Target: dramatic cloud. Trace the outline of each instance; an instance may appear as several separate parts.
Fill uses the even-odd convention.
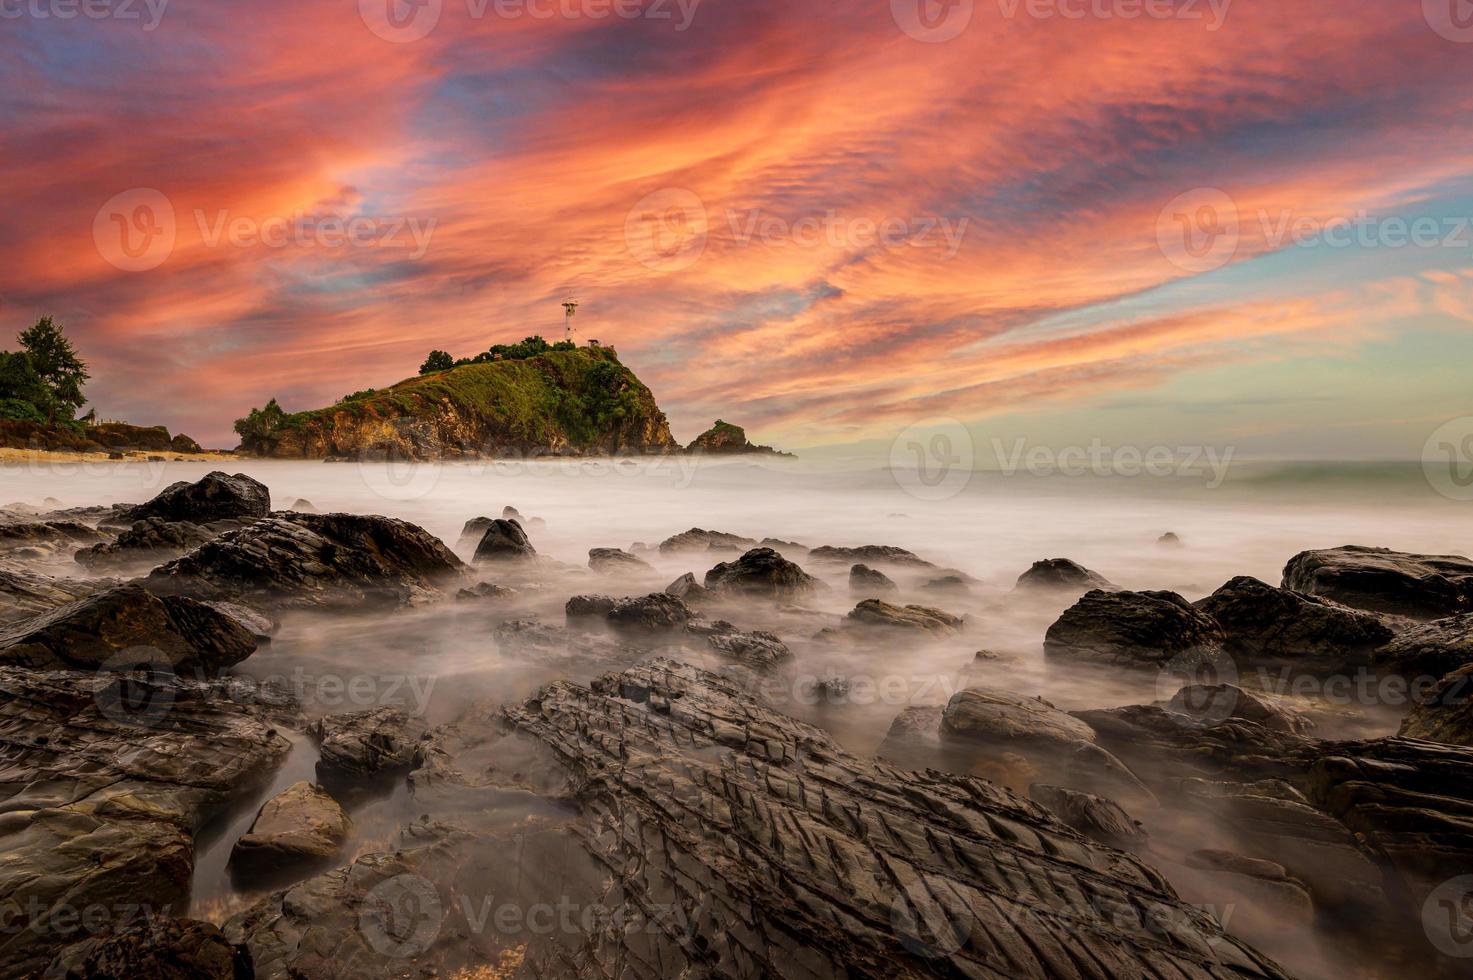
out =
[[[1417,2],[1309,0],[1293,4],[901,0],[844,6],[755,0],[259,0],[253,4],[173,5],[137,5],[140,19],[36,17],[48,4],[8,7],[0,56],[0,172],[11,208],[0,228],[0,325],[17,331],[43,312],[60,316],[94,363],[93,398],[103,415],[164,424],[225,444],[232,419],[273,396],[298,409],[410,374],[431,346],[470,355],[492,343],[561,330],[560,299],[577,295],[583,334],[612,345],[652,385],[683,438],[720,416],[746,422],[761,439],[797,445],[880,436],[937,413],[965,420],[1151,386],[1209,366],[1254,365],[1293,349],[1347,357],[1361,344],[1469,322],[1473,46],[1437,32]]]

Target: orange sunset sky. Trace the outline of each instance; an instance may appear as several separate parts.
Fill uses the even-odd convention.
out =
[[[1473,38],[1449,0],[1178,0],[799,2],[792,0],[219,0],[115,0],[108,15],[68,16],[59,0],[3,0],[0,4],[0,163],[8,207],[0,226],[0,329],[13,334],[48,312],[62,320],[93,368],[88,392],[101,416],[168,425],[213,445],[234,445],[230,422],[271,397],[300,410],[412,374],[431,347],[464,356],[535,332],[560,337],[563,298],[578,298],[580,334],[611,344],[654,390],[682,442],[720,416],[779,446],[878,445],[917,421],[946,416],[985,430],[1049,437],[1226,442],[1263,454],[1415,457],[1430,430],[1468,410],[1473,270]]]

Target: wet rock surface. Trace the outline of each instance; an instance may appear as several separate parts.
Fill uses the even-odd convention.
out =
[[[0,907],[23,910],[24,927],[7,929],[0,937],[0,976],[25,976],[46,966],[60,949],[85,937],[77,926],[77,911],[100,906],[106,916],[121,916],[123,910],[181,913],[187,906],[194,851],[192,834],[208,817],[260,787],[289,751],[289,743],[227,684],[0,667],[0,742],[7,750],[0,772],[0,809],[5,813],[5,873],[0,876]]]
[[[186,597],[156,595],[137,585],[120,585],[81,599],[51,611],[0,629],[0,663],[44,669],[60,668],[129,670],[142,663],[181,671],[218,672],[247,658],[257,647],[255,636],[237,620],[208,605]]]
[[[466,566],[436,538],[414,525],[390,518],[344,514],[291,514],[267,518],[226,534],[153,571],[144,582],[149,588],[208,599],[234,600],[268,609],[322,606],[351,607],[373,602],[404,604],[443,596],[443,588],[460,581]]]
[[[691,613],[684,600],[664,592],[618,600],[607,610],[606,618],[613,625],[651,629],[669,629],[684,626],[691,618]]]
[[[756,548],[748,551],[735,561],[719,563],[706,573],[704,583],[708,590],[729,596],[752,596],[778,599],[807,596],[816,589],[816,580],[795,563],[788,560],[776,551],[766,548]]]
[[[1115,801],[1098,795],[1045,784],[1034,784],[1029,791],[1029,798],[1046,807],[1066,825],[1090,838],[1108,846],[1134,852],[1144,846],[1149,837],[1139,821],[1135,820]]]
[[[26,619],[76,600],[114,583],[103,581],[85,581],[47,576],[14,562],[0,559],[0,624],[7,624]]]
[[[1428,691],[1415,700],[1401,726],[1399,734],[1407,737],[1473,747],[1473,664],[1445,676]]]
[[[1053,657],[1080,659],[1129,666],[1159,666],[1179,657],[1211,657],[1224,653],[1225,637],[1219,624],[1176,593],[1161,591],[1136,592],[1092,590],[1071,607],[1047,630],[1044,646],[1046,654]]]
[[[1365,666],[1372,652],[1390,641],[1396,634],[1382,617],[1316,595],[1277,588],[1248,576],[1233,578],[1211,595],[1194,604],[1222,627],[1230,652],[1248,663],[1276,662],[1330,672]]]
[[[351,827],[350,819],[337,801],[325,791],[305,781],[299,781],[267,801],[258,812],[247,833],[234,844],[230,858],[231,870],[237,874],[257,877],[290,869],[328,862],[334,858],[346,840]]]
[[[120,516],[124,522],[135,522],[157,517],[167,522],[187,522],[202,524],[224,520],[248,520],[266,517],[270,510],[270,496],[268,488],[257,480],[243,474],[231,475],[215,470],[194,483],[181,481],[171,485],[147,502],[124,510]]]
[[[1473,611],[1473,560],[1460,556],[1427,556],[1361,546],[1345,546],[1339,548],[1302,552],[1290,560],[1284,570],[1282,586],[1287,589],[1324,596],[1352,607],[1421,619],[1433,619]]]

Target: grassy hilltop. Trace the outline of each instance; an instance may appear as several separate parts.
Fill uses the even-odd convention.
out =
[[[332,406],[287,414],[272,402],[236,423],[244,452],[273,458],[396,457],[419,459],[465,456],[498,456],[540,454],[593,455],[620,452],[668,452],[677,448],[665,417],[649,390],[610,347],[551,350],[518,359],[484,360],[429,372],[382,389],[353,393]]]

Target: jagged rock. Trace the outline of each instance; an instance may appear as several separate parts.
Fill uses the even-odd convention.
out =
[[[1213,724],[1229,718],[1253,722],[1273,731],[1303,734],[1314,728],[1314,723],[1302,714],[1271,698],[1228,684],[1211,685],[1185,685],[1177,692],[1167,706],[1171,710],[1195,719]]]
[[[850,569],[849,586],[851,593],[866,595],[877,595],[898,592],[898,585],[883,573],[862,564],[856,564]]]
[[[574,596],[568,599],[565,605],[565,613],[568,617],[605,616],[614,608],[617,600],[610,596],[599,594],[586,594]]]
[[[90,526],[73,521],[33,521],[9,523],[0,522],[0,552],[42,546],[44,551],[79,545],[88,545],[105,540],[105,535]]]
[[[77,941],[58,953],[40,976],[40,980],[134,980],[141,977],[151,980],[249,980],[256,975],[248,950],[231,944],[216,925],[196,920],[177,918],[164,914],[150,914],[102,934]]]
[[[685,625],[691,618],[690,610],[681,598],[663,592],[637,597],[624,598],[615,602],[606,614],[607,620],[614,625],[649,629],[669,629]]]
[[[1037,561],[1017,579],[1015,590],[1035,590],[1083,592],[1096,589],[1114,592],[1117,587],[1102,576],[1071,560],[1059,558]]]
[[[756,548],[746,552],[735,561],[719,563],[706,573],[704,583],[708,590],[730,596],[757,596],[769,598],[789,598],[811,594],[816,588],[816,580],[795,563],[788,560],[772,549]]]
[[[868,545],[857,547],[843,547],[823,546],[812,549],[808,554],[815,560],[851,565],[859,563],[872,564],[887,564],[926,568],[937,567],[932,563],[924,560],[906,549],[892,546]]]
[[[466,601],[493,598],[507,598],[517,595],[517,590],[488,582],[482,581],[472,586],[460,589],[456,594],[457,600]]]
[[[686,573],[664,588],[666,593],[682,599],[688,603],[701,601],[711,597],[710,591],[696,581],[693,573]]]
[[[1399,730],[1401,736],[1473,747],[1473,663],[1447,675],[1414,701]]]
[[[1473,614],[1463,614],[1413,626],[1398,635],[1373,655],[1371,663],[1383,672],[1396,674],[1409,679],[1441,677],[1473,663]]]
[[[498,519],[491,522],[476,548],[473,560],[478,563],[488,561],[523,560],[534,557],[536,552],[521,525],[515,520]]]
[[[311,724],[306,732],[318,742],[320,755],[317,766],[319,777],[336,781],[366,781],[383,774],[406,773],[418,763],[421,757],[420,743],[426,729],[423,719],[398,707],[384,706],[376,708],[326,716]]]
[[[939,636],[958,634],[965,623],[962,619],[938,609],[916,605],[896,606],[878,599],[868,599],[860,602],[847,616],[850,622],[867,627],[878,627],[909,631],[917,631]]]
[[[190,594],[199,598],[236,600],[266,609],[323,606],[359,606],[369,603],[403,604],[441,597],[443,587],[460,580],[467,567],[436,538],[415,525],[386,517],[343,514],[287,514],[267,518],[226,534],[153,571],[145,581],[151,589]]]
[[[689,551],[727,550],[736,549],[743,550],[752,548],[757,542],[753,539],[723,532],[705,530],[700,528],[691,529],[672,536],[659,543],[658,549],[661,553],[668,554]]]
[[[142,567],[152,567],[178,557],[215,538],[215,532],[188,521],[170,522],[158,516],[136,522],[111,542],[103,543],[78,551],[74,557],[77,562],[92,571],[125,571]]]
[[[113,583],[49,577],[17,564],[0,559],[0,625],[21,621],[76,600]]]
[[[1418,619],[1433,619],[1473,611],[1473,561],[1461,556],[1427,556],[1359,546],[1346,546],[1338,548],[1303,552],[1291,559],[1284,569],[1283,588],[1324,596],[1349,606]]]
[[[126,510],[121,516],[124,521],[134,522],[157,516],[168,522],[187,521],[198,524],[230,519],[245,520],[266,517],[270,511],[270,493],[265,485],[243,474],[230,475],[214,470],[193,484],[183,481],[170,485],[149,501]]]
[[[184,597],[156,595],[137,585],[121,585],[75,601],[54,610],[0,629],[0,663],[42,669],[57,668],[131,670],[141,663],[183,671],[218,672],[245,659],[256,650],[256,638],[239,622],[204,603]]]
[[[1144,847],[1149,836],[1139,821],[1135,820],[1115,801],[1093,794],[1045,784],[1033,784],[1029,789],[1029,795],[1032,800],[1046,807],[1066,825],[1092,839],[1111,847],[1134,851]]]
[[[346,841],[352,824],[342,808],[330,794],[306,781],[298,781],[266,802],[258,812],[248,832],[234,843],[229,863],[233,872],[258,876],[332,860]]]
[[[774,634],[765,631],[737,632],[707,635],[707,643],[713,649],[754,670],[761,672],[769,671],[792,658],[791,651],[783,641]]]
[[[1178,657],[1210,657],[1223,654],[1225,636],[1216,622],[1175,593],[1091,590],[1047,629],[1044,652],[1050,656],[1078,658],[1130,666],[1161,666]]]
[[[983,780],[934,772],[910,772],[850,755],[825,732],[767,710],[732,682],[668,660],[599,679],[589,689],[558,681],[504,715],[517,732],[552,751],[568,772],[582,816],[569,835],[608,872],[603,894],[590,900],[642,908],[674,906],[682,931],[608,929],[574,937],[548,936],[555,949],[527,952],[538,966],[586,961],[609,975],[680,975],[922,977],[942,969],[964,976],[1058,977],[1107,963],[1111,975],[1282,977],[1278,967],[1222,931],[1210,917],[1179,901],[1161,876],[1125,853],[1099,846],[1059,823],[1045,809]],[[1019,881],[1050,882],[1050,887],[1019,887]],[[1089,935],[1087,961],[1079,938]]]
[[[1314,595],[1273,587],[1247,575],[1232,579],[1214,593],[1194,604],[1223,628],[1229,650],[1244,662],[1286,662],[1296,666],[1334,672],[1366,666],[1372,651],[1391,640],[1395,633],[1379,616]]]
[[[594,548],[589,551],[589,567],[596,572],[608,574],[621,573],[654,572],[653,567],[643,560],[618,548]]]
[[[231,685],[166,677],[154,679],[109,674],[0,668],[0,743],[5,744],[5,765],[0,771],[0,810],[4,811],[5,861],[0,881],[0,908],[6,909],[6,928],[0,935],[0,974],[27,977],[45,968],[60,949],[85,938],[77,916],[84,910],[99,907],[111,925],[128,910],[182,910],[187,906],[194,858],[193,831],[233,803],[257,790],[286,756],[291,745],[252,709],[236,702]]]

